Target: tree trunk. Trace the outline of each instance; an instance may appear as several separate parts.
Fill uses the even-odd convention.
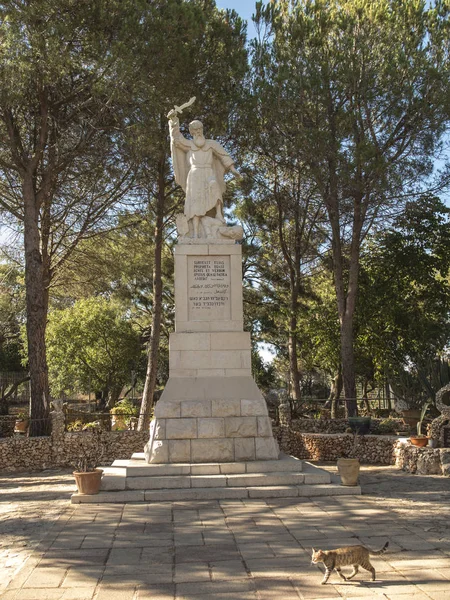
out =
[[[154,265],[153,274],[153,306],[152,315],[153,319],[148,352],[148,359],[145,382],[138,424],[138,430],[143,431],[147,430],[150,424],[156,380],[158,363],[162,308],[162,257],[163,235],[163,225],[165,202],[165,156],[160,160],[159,171],[159,185],[156,212],[155,237]]]
[[[341,353],[342,371],[345,400],[345,409],[346,417],[357,416],[358,413],[356,395],[356,386],[354,362],[353,333],[353,317],[346,315],[341,324]]]
[[[297,298],[293,298],[292,303],[290,321],[289,328],[290,326],[288,341],[291,387],[291,396],[296,408],[301,403],[301,397],[300,378],[298,366],[297,339],[297,317],[295,313],[297,302]]]
[[[371,414],[371,410],[369,401],[368,396],[368,380],[364,378],[363,389],[363,398],[362,396],[363,403],[368,415],[370,416]]]
[[[393,410],[392,406],[391,391],[389,380],[386,380],[385,385],[385,395],[386,401],[388,408],[389,412]]]
[[[339,401],[343,386],[342,371],[340,367],[333,380],[330,393],[331,407],[331,418],[337,418],[337,409]]]
[[[27,321],[26,325],[30,379],[30,421],[29,436],[36,436],[50,435],[51,428],[50,419],[50,404],[45,335],[47,320],[48,298],[48,290],[45,286],[42,257],[40,249],[39,218],[32,177],[26,176],[23,183],[24,217],[25,272]]]

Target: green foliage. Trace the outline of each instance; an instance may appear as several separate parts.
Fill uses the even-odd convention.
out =
[[[441,2],[430,8],[423,2],[336,0],[327,1],[282,0],[265,4],[257,2],[255,23],[260,33],[252,48],[251,92],[246,112],[248,144],[257,157],[263,155],[267,160],[264,166],[275,180],[279,194],[287,205],[292,182],[299,181],[298,187],[320,197],[326,209],[327,219],[319,218],[319,231],[331,240],[332,269],[340,324],[341,358],[346,394],[354,393],[354,313],[357,295],[360,249],[373,224],[398,209],[402,198],[426,185],[432,170],[433,158],[439,154],[441,140],[449,121],[449,6]],[[256,203],[260,222],[271,212]]]
[[[436,356],[443,352],[450,338],[450,286],[448,276],[450,265],[450,236],[449,209],[437,197],[425,196],[416,201],[408,204],[405,210],[386,231],[381,231],[369,241],[363,253],[359,301],[357,318],[358,336],[358,346],[360,354],[372,360],[376,372],[381,375],[389,374],[394,386],[406,388],[400,396],[408,397],[433,395],[433,387],[440,384],[443,374],[443,364],[431,379],[427,373],[437,370],[433,366]],[[437,381],[427,389],[421,388],[421,381]]]
[[[391,417],[387,417],[389,418],[382,419],[378,425],[377,429],[377,433],[381,435],[386,435],[393,434],[399,430],[399,420]]]
[[[72,464],[76,472],[94,472],[104,457],[110,453],[111,442],[104,437],[101,430],[96,428],[92,428],[78,438],[77,443],[77,455]]]
[[[66,430],[69,432],[73,432],[82,431],[82,430],[84,426],[84,422],[80,419],[76,419],[78,420],[72,421],[67,424]]]
[[[118,415],[122,415],[137,416],[139,413],[139,408],[135,407],[131,399],[125,398],[116,403],[116,404],[110,411],[111,414]]]
[[[73,307],[61,310],[53,311],[50,315],[47,333],[47,346],[50,380],[53,394],[57,396],[67,390],[76,391],[99,390],[110,396],[112,402],[117,399],[123,386],[130,380],[130,370],[140,357],[141,349],[139,336],[119,306],[102,298],[90,298],[76,302]]]
[[[422,435],[422,427],[423,421],[430,406],[432,404],[431,401],[427,401],[423,406],[421,410],[420,417],[420,418],[417,424],[417,433],[419,437]]]
[[[0,264],[0,372],[17,372],[22,371],[21,353],[20,324],[24,317],[23,275],[17,267],[8,261]]]

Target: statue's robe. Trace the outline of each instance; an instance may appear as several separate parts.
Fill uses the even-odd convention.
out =
[[[171,152],[176,182],[182,187],[186,194],[184,214],[188,219],[205,216],[207,212],[215,207],[218,201],[222,202],[222,196],[225,190],[224,174],[233,164],[233,160],[219,143],[213,140],[206,140],[204,146],[199,149],[193,141],[186,138],[181,134],[178,125],[171,125]]]

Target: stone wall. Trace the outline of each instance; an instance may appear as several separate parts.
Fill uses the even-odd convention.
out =
[[[396,466],[405,471],[422,475],[426,475],[433,474],[450,476],[450,448],[438,448],[434,449],[429,447],[422,448],[414,446],[407,442],[403,441],[399,441],[396,445],[395,452],[395,462]]]
[[[292,429],[300,432],[315,433],[326,433],[330,434],[335,433],[345,433],[349,426],[348,419],[344,418],[331,419],[308,419],[305,418],[293,420],[291,425]],[[402,418],[392,419],[371,418],[370,431],[377,435],[383,427],[383,423],[389,422],[392,428],[397,430],[406,429]]]
[[[52,435],[48,437],[18,437],[0,438],[0,471],[13,472],[39,470],[60,467],[72,467],[78,457],[82,454],[90,453],[97,441],[90,433],[82,432],[64,433],[64,414],[56,412],[52,412]],[[128,431],[117,431],[113,432],[101,432],[100,437],[101,447],[105,450],[99,460],[99,464],[104,465],[110,464],[116,459],[129,459],[134,452],[142,452],[149,436],[148,432]]]
[[[421,448],[414,446],[408,441],[392,436],[366,435],[360,437],[360,441],[354,452],[354,456],[360,459],[362,464],[394,465],[407,472],[428,475],[435,474],[439,475],[450,476],[450,448],[442,448],[434,449],[429,447]],[[335,461],[339,458],[348,456],[352,451],[354,436],[350,434],[328,434],[300,432],[287,427],[274,428],[274,433],[283,452],[302,459],[324,461]]]
[[[348,456],[352,451],[354,440],[353,434],[338,434],[304,433],[280,426],[276,431],[277,438],[282,451],[302,459],[325,461],[334,461],[342,457]],[[387,465],[395,463],[394,449],[397,439],[391,436],[371,435],[360,436],[359,444],[355,449],[354,455],[359,458],[362,463],[371,464],[383,464]]]
[[[0,416],[0,438],[4,438],[13,436],[14,432],[14,428],[16,419],[16,416],[10,415],[6,415],[4,416]]]

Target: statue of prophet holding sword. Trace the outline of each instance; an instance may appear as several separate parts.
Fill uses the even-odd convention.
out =
[[[202,123],[196,119],[189,124],[189,129],[192,139],[185,138],[180,131],[178,115],[195,101],[195,96],[190,101],[179,107],[177,106],[168,113],[171,143],[171,154],[176,181],[186,193],[184,212],[191,238],[211,237],[211,225],[215,226],[215,232],[219,231],[221,236],[228,237],[239,237],[228,231],[225,222],[223,214],[223,204],[222,197],[225,190],[224,174],[229,171],[237,178],[242,177],[235,168],[233,159],[219,143],[204,136]]]

